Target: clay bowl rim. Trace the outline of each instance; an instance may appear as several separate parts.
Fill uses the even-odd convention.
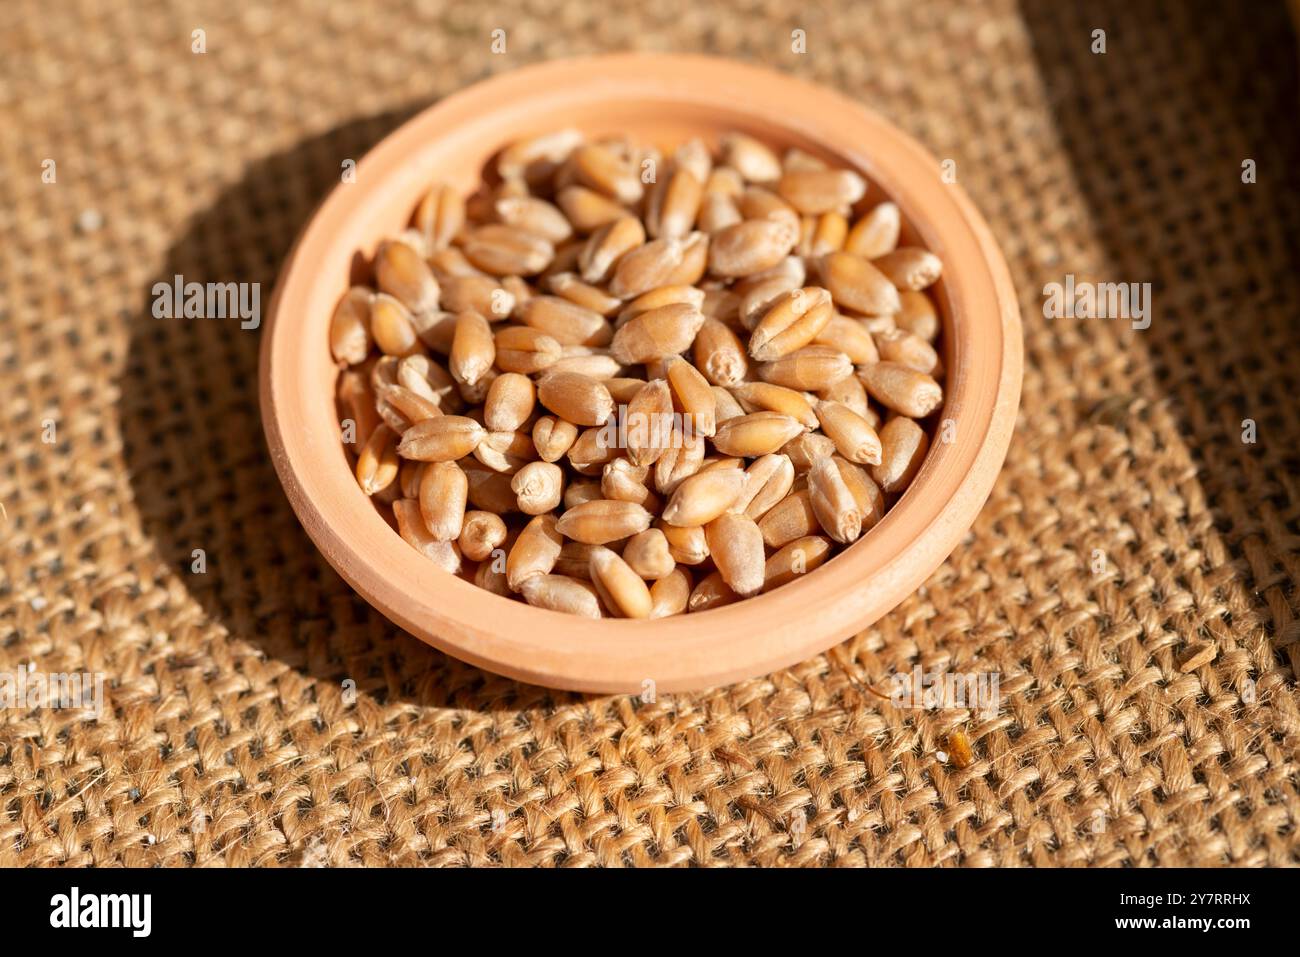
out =
[[[812,657],[876,621],[919,587],[945,559],[974,522],[1002,465],[1014,426],[1022,375],[1020,316],[1010,274],[987,226],[959,185],[941,182],[939,161],[882,117],[834,91],[760,68],[708,57],[654,54],[622,54],[543,63],[499,75],[457,92],[416,115],[375,146],[356,166],[356,182],[337,185],[311,217],[284,262],[270,303],[261,348],[259,382],[265,432],[272,458],[291,505],[321,553],[355,590],[400,627],[454,657],[525,682],[584,692],[640,692],[650,680],[658,691],[696,690],[761,675]],[[944,317],[946,400],[939,418],[956,422],[956,442],[935,442],[913,485],[874,530],[809,576],[766,594],[707,612],[651,621],[580,619],[506,600],[439,570],[400,539],[356,485],[343,454],[327,384],[333,381],[326,334],[328,319],[356,252],[370,253],[380,235],[407,220],[422,187],[439,178],[438,161],[474,153],[478,166],[509,139],[561,125],[565,116],[584,118],[574,125],[619,129],[618,117],[662,117],[662,128],[736,128],[801,144],[850,164],[899,205],[910,230],[946,263],[939,304]],[[459,186],[475,181],[461,170]]]

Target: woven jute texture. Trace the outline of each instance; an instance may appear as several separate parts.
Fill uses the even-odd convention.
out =
[[[704,4],[695,0],[463,3],[116,4],[9,0],[0,22],[0,673],[104,674],[104,714],[20,705],[0,711],[0,865],[1282,865],[1300,862],[1300,623],[1300,393],[1296,357],[1300,208],[1295,39],[1283,4],[925,2]],[[886,114],[946,160],[991,222],[1021,295],[1027,359],[1021,417],[1005,469],[973,531],[919,593],[854,640],[785,672],[697,695],[582,697],[519,685],[449,659],[399,631],[352,593],[316,552],[284,500],[263,445],[255,385],[259,333],[230,320],[154,319],[151,288],[157,280],[260,282],[264,306],[286,248],[342,167],[416,110],[485,75],[564,55],[631,48],[707,52],[763,64],[835,87]],[[914,669],[1000,676],[997,712],[900,710],[860,690]],[[1150,328],[1115,319],[1044,319],[1043,287],[1066,279],[1153,284]],[[939,755],[954,728],[969,734],[975,761],[964,769]],[[792,30],[805,30],[807,53],[792,53]],[[506,53],[490,52],[495,29],[506,30]]]

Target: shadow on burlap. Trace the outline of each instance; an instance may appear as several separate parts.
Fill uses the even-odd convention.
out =
[[[1209,7],[1110,4],[1079,15],[1056,3],[883,3],[868,10],[753,4],[747,17],[682,1],[493,10],[431,3],[378,16],[365,5],[276,4],[233,15],[217,5],[139,5],[129,14],[31,5],[1,42],[0,124],[13,135],[0,157],[0,226],[12,247],[0,261],[0,415],[0,671],[104,671],[110,712],[95,723],[58,709],[0,710],[0,864],[1148,864],[1296,864],[1300,548],[1294,351],[1300,199],[1286,181],[1297,165],[1294,37],[1279,6],[1237,16]],[[266,300],[283,253],[341,167],[426,103],[488,73],[555,56],[629,47],[704,51],[745,58],[838,87],[891,117],[946,159],[991,221],[1020,291],[1026,329],[1026,396],[1007,467],[971,535],[919,593],[856,639],[788,671],[699,695],[585,698],[521,685],[459,663],[401,633],[354,595],[318,555],[286,504],[264,450],[256,397],[257,334],[231,321],[153,319],[155,280],[260,282]],[[998,715],[895,710],[855,689],[914,668],[1000,674]],[[1156,312],[1145,332],[1111,320],[1044,320],[1041,289],[1069,272],[1081,280],[1153,282]],[[954,727],[971,735],[976,763],[956,770],[936,756]],[[491,29],[509,34],[506,56],[487,53]],[[1096,27],[1109,31],[1105,56],[1088,52]],[[789,52],[794,28],[807,30],[808,54]],[[57,184],[40,182],[42,159],[57,160]],[[1241,184],[1242,159],[1257,161],[1258,183]],[[194,28],[206,29],[208,53],[189,52]],[[91,208],[104,218],[99,230],[75,226]],[[1258,443],[1240,441],[1245,418],[1257,423]]]

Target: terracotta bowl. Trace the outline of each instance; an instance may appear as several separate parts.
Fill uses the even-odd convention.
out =
[[[619,55],[549,63],[506,73],[451,96],[401,126],[358,163],[355,183],[339,185],[317,210],[286,260],[270,304],[260,363],[261,402],[268,445],[290,501],[311,538],[338,572],[375,607],[408,632],[466,662],[531,683],[589,692],[640,692],[650,680],[658,691],[693,690],[763,674],[818,654],[886,614],[925,581],[966,533],[990,492],[1013,431],[1022,377],[1022,343],[1016,299],[1006,265],[981,217],[959,187],[942,183],[940,163],[885,120],[840,94],[776,73],[722,60],[671,55]],[[777,147],[795,146],[863,173],[872,185],[866,205],[889,196],[903,211],[906,235],[941,256],[946,271],[935,291],[943,321],[946,404],[938,418],[955,420],[955,442],[935,442],[913,485],[878,526],[823,567],[773,592],[718,609],[656,621],[590,620],[550,612],[498,597],[437,569],[399,538],[358,488],[344,455],[332,398],[338,372],[328,351],[327,330],[334,305],[346,289],[354,255],[371,256],[378,240],[405,228],[423,191],[437,179],[472,192],[489,158],[510,140],[569,125],[597,135],[625,132],[666,148],[695,135],[711,141],[726,130],[743,130]]]

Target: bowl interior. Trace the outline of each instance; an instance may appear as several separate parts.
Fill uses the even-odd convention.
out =
[[[1013,368],[1009,368],[1005,268],[981,231],[984,227],[957,188],[940,182],[938,163],[883,121],[828,91],[761,70],[699,58],[631,56],[552,64],[511,73],[452,97],[401,127],[359,163],[355,183],[339,185],[316,214],[286,262],[271,308],[263,371],[268,437],[288,493],[311,537],[345,578],[394,621],[433,644],[481,666],[534,682],[591,691],[639,691],[646,680],[663,690],[700,687],[770,670],[816,653],[887,611],[933,571],[973,520],[993,478],[971,475],[1006,396],[1005,381],[1011,372],[1019,395],[1018,337]],[[722,133],[739,129],[781,149],[792,146],[864,173],[871,187],[862,209],[890,197],[904,212],[905,241],[922,244],[945,260],[945,276],[932,291],[942,315],[946,402],[936,419],[954,419],[959,441],[935,443],[909,490],[876,528],[814,573],[769,594],[703,613],[656,621],[582,620],[508,601],[434,568],[394,533],[353,480],[339,437],[333,401],[337,371],[328,350],[328,324],[334,305],[347,288],[358,256],[369,258],[380,240],[405,228],[424,190],[442,180],[468,193],[477,187],[495,152],[516,138],[572,126],[590,135],[628,134],[666,149],[697,135],[713,145]],[[1007,437],[996,435],[994,473],[1000,464]]]

